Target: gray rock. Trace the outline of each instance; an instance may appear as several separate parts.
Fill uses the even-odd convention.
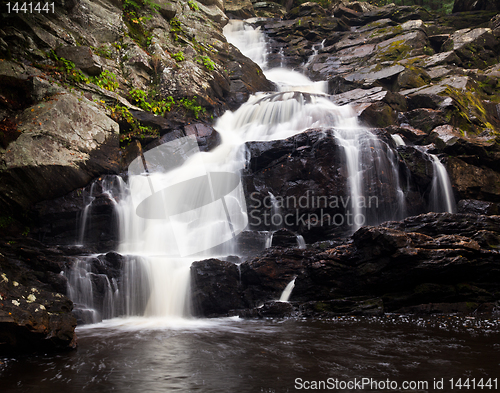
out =
[[[103,68],[98,56],[94,55],[92,51],[89,47],[81,46],[65,46],[56,49],[56,54],[60,57],[72,61],[76,67],[80,69],[89,75],[95,76],[100,74],[102,72]]]
[[[20,135],[1,155],[0,178],[2,179],[0,189],[0,203],[5,208],[27,209],[30,205],[41,200],[53,198],[63,195],[76,188],[86,185],[93,177],[105,172],[116,172],[119,168],[118,158],[116,148],[118,144],[118,124],[86,99],[67,93],[55,96],[50,100],[28,108],[16,119]]]

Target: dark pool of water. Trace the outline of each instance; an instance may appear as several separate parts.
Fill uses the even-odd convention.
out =
[[[500,319],[472,319],[452,317],[413,318],[402,316],[388,316],[381,318],[340,318],[332,320],[269,320],[249,321],[230,319],[174,323],[162,321],[128,320],[112,320],[98,326],[78,328],[79,346],[77,351],[58,355],[0,359],[0,392],[172,392],[295,392],[299,389],[318,391],[401,392],[452,391],[449,379],[459,379],[486,383],[491,379],[491,389],[485,387],[481,391],[495,391],[495,378],[500,383]],[[356,385],[349,389],[335,389],[335,378],[341,383],[365,381],[370,378],[380,385],[365,385],[362,391]],[[422,385],[402,390],[403,381],[413,382],[426,381],[428,386]],[[382,380],[398,385],[398,389],[383,388]],[[444,380],[443,389],[434,389],[434,382]],[[470,387],[459,391],[480,391]],[[322,389],[304,389],[315,387]]]

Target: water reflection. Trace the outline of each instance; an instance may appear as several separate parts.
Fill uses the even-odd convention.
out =
[[[497,378],[500,364],[499,320],[469,319],[450,317],[412,318],[395,316],[380,318],[342,318],[326,321],[304,321],[288,320],[247,321],[230,319],[205,321],[195,320],[187,323],[181,329],[162,325],[160,320],[141,325],[141,320],[114,320],[92,327],[78,328],[79,348],[76,352],[54,356],[4,359],[1,368],[2,392],[70,392],[79,391],[102,392],[163,392],[170,391],[195,392],[295,392],[295,379],[300,377],[304,381],[319,381],[331,378],[347,381],[357,378],[389,379],[399,382],[425,380],[432,386],[433,379],[467,378]]]

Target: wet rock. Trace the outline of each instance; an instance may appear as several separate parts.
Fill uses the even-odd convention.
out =
[[[405,89],[419,87],[426,85],[430,82],[431,78],[425,71],[417,69],[411,69],[407,68],[397,76],[397,83],[398,89]]]
[[[423,191],[430,187],[434,172],[432,163],[427,155],[419,150],[412,146],[400,146],[397,150],[399,155],[403,160],[406,167],[409,171],[411,173],[412,179],[421,189]]]
[[[383,300],[379,298],[371,299],[367,299],[363,297],[347,297],[349,298],[321,301],[312,301],[301,304],[300,311],[302,316],[313,317],[328,317],[345,315],[366,316],[380,316],[384,314]]]
[[[352,74],[346,76],[347,81],[364,81],[364,84],[368,86],[372,84],[378,80],[382,81],[395,77],[405,69],[405,67],[400,65],[396,65],[377,71],[375,66],[371,66],[360,70]]]
[[[226,66],[229,73],[230,89],[230,95],[226,98],[228,107],[233,110],[238,108],[243,103],[247,101],[250,95],[260,91],[274,91],[275,89],[274,84],[267,80],[258,66],[250,60],[245,57],[235,48],[231,44],[228,61]]]
[[[500,200],[500,174],[489,168],[475,166],[467,163],[462,159],[454,157],[449,157],[447,165],[448,172],[453,187],[457,191],[461,198],[468,199],[477,199],[495,202]]]
[[[442,309],[453,309],[453,304],[464,302],[475,302],[478,306],[494,302],[500,270],[497,247],[500,237],[498,216],[486,216],[466,214],[431,213],[407,218],[400,222],[390,222],[378,227],[363,227],[354,234],[351,241],[312,250],[272,248],[241,265],[241,287],[231,295],[235,298],[242,296],[244,306],[230,312],[231,315],[254,318],[296,315],[309,316],[357,315],[373,315],[405,309],[417,311],[424,310],[430,303],[443,303]],[[285,308],[275,302],[285,287],[294,277],[295,282],[290,305]]]
[[[8,242],[4,241],[0,245],[0,302],[2,306],[0,312],[0,354],[5,355],[39,352],[45,353],[57,351],[70,350],[76,348],[76,337],[75,333],[76,319],[70,314],[74,304],[59,291],[65,291],[65,282],[61,282],[56,279],[64,279],[59,273],[64,263],[61,253],[50,249],[34,240],[24,239],[13,239]]]
[[[286,14],[285,19],[294,19],[307,16],[313,17],[317,17],[326,16],[327,14],[326,10],[317,3],[313,2],[306,2],[292,9]],[[348,8],[350,12],[354,12]]]
[[[184,131],[186,136],[192,135],[196,137],[198,145],[201,151],[209,151],[213,149],[219,145],[221,141],[220,134],[212,127],[208,125],[201,123],[196,123],[194,124],[189,124],[184,127]]]
[[[159,0],[155,2],[159,6],[158,11],[165,19],[170,20],[174,18],[181,10],[177,3],[173,3],[169,1],[165,0]],[[207,1],[202,1],[203,4]]]
[[[238,316],[241,318],[250,318],[254,319],[256,318],[260,319],[265,318],[284,318],[295,317],[299,314],[292,303],[276,301],[270,301],[264,303],[260,306],[255,308],[249,309],[231,310],[229,314],[232,316]]]
[[[237,250],[239,255],[246,257],[250,256],[253,257],[263,251],[267,246],[267,242],[271,234],[267,231],[242,231],[236,238]]]
[[[487,28],[478,28],[474,29],[465,29],[459,30],[452,34],[448,40],[442,46],[444,50],[453,50],[460,59],[464,67],[469,68],[478,68],[483,69],[496,62],[496,56],[500,43],[496,37],[491,33],[491,29]]]
[[[280,247],[297,247],[297,235],[288,229],[282,228],[272,234],[272,241],[271,246]]]
[[[360,121],[370,127],[377,127],[381,128],[390,126],[398,123],[398,116],[396,111],[388,105],[382,102],[377,102],[379,103],[370,104],[358,109],[359,117]]]
[[[424,108],[420,108],[410,111],[406,112],[404,115],[404,120],[413,127],[414,127],[428,134],[437,127],[446,124],[446,120],[444,116],[442,111]]]
[[[490,215],[499,215],[500,211],[500,205],[497,203],[488,202],[479,200],[467,199],[461,199],[457,204],[457,209],[459,213],[473,214]]]
[[[205,261],[194,262],[191,267],[192,287],[192,299],[195,315],[204,317],[226,315],[230,310],[235,309],[244,308],[244,304],[239,294],[240,276],[237,265],[233,263],[215,259],[203,260]]]
[[[60,198],[41,202],[32,207],[31,212],[35,225],[30,234],[46,244],[55,245],[71,245],[80,244],[90,248],[95,252],[106,252],[116,247],[118,239],[118,223],[115,214],[115,202],[107,191],[114,189],[111,193],[118,196],[121,178],[115,177],[109,177],[103,176],[84,188],[80,188]],[[83,226],[83,216],[87,206],[85,226]],[[84,249],[78,248],[75,253],[84,253]]]

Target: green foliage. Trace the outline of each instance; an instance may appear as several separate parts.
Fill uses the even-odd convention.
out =
[[[0,216],[0,229],[6,228],[7,227],[14,223],[14,219],[10,216]]]
[[[196,118],[198,119],[200,113],[206,113],[206,109],[196,103],[196,96],[194,96],[193,99],[183,98],[178,102],[186,109],[193,112]]]
[[[173,54],[170,54],[170,56],[178,62],[184,61],[185,59],[184,53],[181,51],[178,52]]]
[[[199,6],[197,5],[195,1],[191,0],[188,0],[188,5],[190,9],[194,11],[198,11],[199,10]]]
[[[64,80],[69,83],[90,83],[89,79],[83,74],[81,70],[76,68],[74,63],[64,58],[57,56],[53,50],[48,53],[48,57],[56,62],[58,71],[60,72],[63,79]]]
[[[113,53],[111,49],[103,45],[102,45],[98,47],[91,47],[91,48],[94,52],[96,54],[101,57],[108,59],[113,59]]]
[[[119,83],[118,83],[116,74],[110,71],[106,70],[103,70],[99,76],[90,78],[91,81],[100,87],[110,91],[114,91],[119,87]]]
[[[152,19],[151,12],[157,13],[160,6],[150,0],[123,0],[123,19],[128,28],[130,37],[142,47],[145,48],[151,45],[152,37],[151,33],[147,29],[147,28],[144,22]],[[140,16],[141,11],[146,16]]]
[[[208,70],[213,71],[215,68],[215,63],[207,56],[200,56],[197,61],[201,64],[203,64]]]
[[[121,127],[120,136],[120,141],[123,145],[127,145],[135,138],[143,139],[147,136],[153,136],[155,137],[159,135],[159,131],[149,126],[143,126],[140,122],[136,120],[130,112],[126,106],[117,105],[111,109],[111,117],[115,120],[119,122],[125,122],[128,126],[124,131]]]
[[[158,100],[149,100],[147,92],[139,89],[132,89],[129,93],[129,97],[131,101],[144,110],[158,115],[164,116],[167,111],[170,111],[175,103],[174,99],[170,95],[166,99]]]

